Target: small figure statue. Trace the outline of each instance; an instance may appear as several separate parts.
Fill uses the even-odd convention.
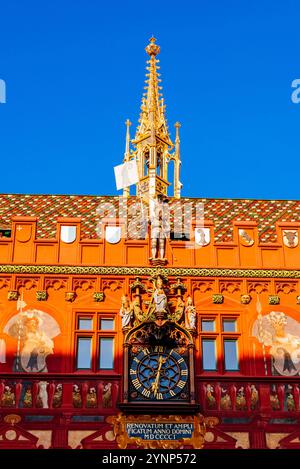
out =
[[[195,330],[196,326],[196,309],[194,305],[193,304],[191,296],[190,295],[187,299],[185,310],[185,326],[186,328],[191,330]]]
[[[258,394],[258,390],[257,390],[255,385],[252,384],[250,387],[251,391],[251,410],[255,410],[258,402],[259,397]]]
[[[82,402],[81,391],[78,385],[76,384],[74,384],[73,387],[72,400],[73,398],[73,405],[75,408],[79,408],[82,407]]]
[[[181,319],[182,318],[185,307],[184,303],[181,297],[182,296],[178,296],[177,303],[176,307],[175,312],[171,317],[171,321],[172,320],[176,322],[179,322]]]
[[[122,319],[122,329],[128,329],[130,326],[131,321],[133,314],[129,299],[128,298],[126,295],[123,295],[122,298],[122,305],[119,313]]]
[[[62,384],[60,383],[56,385],[55,391],[53,397],[52,405],[54,408],[58,408],[61,407],[62,401]]]
[[[6,407],[13,407],[16,405],[15,398],[15,394],[10,386],[5,386],[3,396],[2,394],[1,406]]]
[[[228,393],[227,389],[222,388],[221,390],[223,395],[221,398],[220,405],[221,403],[221,409],[224,410],[230,410],[232,406],[231,405],[231,399]]]
[[[289,411],[295,411],[295,403],[293,395],[290,393],[289,392],[286,399],[287,409]]]
[[[32,396],[31,389],[28,387],[25,392],[23,403],[23,406],[27,408],[32,407]]]
[[[91,387],[88,392],[87,394],[86,405],[87,408],[93,408],[97,407],[97,396],[95,387]]]
[[[245,397],[244,387],[242,386],[243,387],[239,388],[236,396],[236,409],[239,410],[247,410],[246,398]]]
[[[108,382],[110,383],[106,383],[103,388],[102,401],[103,407],[106,408],[112,407],[112,383]]]
[[[214,390],[213,386],[209,384],[207,384],[206,389],[206,396],[207,404],[210,409],[214,408],[216,403],[216,400],[213,394]]]
[[[155,288],[148,311],[148,316],[153,315],[156,317],[159,316],[163,316],[164,314],[169,312],[168,307],[168,303],[166,294],[163,287],[163,280],[162,278],[159,274],[155,282]]]
[[[168,205],[163,201],[162,196],[158,196],[157,200],[154,201],[154,206],[150,215],[151,223],[151,247],[152,259],[165,259],[165,241],[170,235],[169,212]],[[159,252],[159,257],[156,256]]]
[[[39,384],[38,398],[41,403],[41,407],[44,408],[49,408],[48,403],[48,395],[47,388],[48,382],[44,381],[39,381],[38,386]]]
[[[277,393],[273,394],[270,394],[270,400],[271,408],[274,410],[280,410],[280,404],[279,399]]]
[[[134,326],[136,326],[138,325],[145,320],[145,315],[141,308],[140,300],[140,296],[138,295],[136,295],[133,301],[132,306],[133,313],[134,319]]]

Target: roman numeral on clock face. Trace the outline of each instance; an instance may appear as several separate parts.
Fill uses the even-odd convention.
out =
[[[143,349],[143,351],[144,355],[148,355],[150,353],[148,348],[147,348]]]
[[[176,395],[173,390],[171,390],[169,391],[171,396],[175,396]]]
[[[156,398],[158,400],[162,400],[163,398],[162,393],[157,393]]]
[[[131,368],[130,371],[130,375],[132,375],[136,374],[136,370],[135,370]]]
[[[182,358],[181,357],[178,361],[178,363],[180,363],[184,362],[184,359]]]
[[[183,389],[186,383],[184,381],[180,380],[177,384],[178,387],[182,389]]]
[[[136,389],[138,389],[142,386],[140,382],[137,378],[136,378],[132,380],[132,382]]]
[[[144,388],[142,392],[142,394],[146,397],[150,397],[150,390],[148,390]]]
[[[158,352],[162,353],[164,351],[164,347],[162,346],[155,346],[154,348],[154,352]]]
[[[183,376],[187,376],[188,374],[188,370],[184,369],[186,370],[181,370],[181,375]]]

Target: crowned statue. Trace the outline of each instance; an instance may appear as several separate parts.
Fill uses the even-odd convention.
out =
[[[168,302],[166,294],[163,287],[163,280],[162,278],[159,274],[157,278],[154,282],[155,287],[149,307],[148,314],[148,316],[162,317],[167,313],[169,312],[168,307]]]

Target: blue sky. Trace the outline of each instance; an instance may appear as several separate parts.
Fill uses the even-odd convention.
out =
[[[291,102],[291,82],[300,77],[299,3],[291,0],[253,0],[148,1],[54,0],[50,1],[2,0],[0,36],[0,78],[6,81],[8,102],[0,105],[0,119],[1,193],[99,194],[104,195],[117,194],[112,166],[123,162],[126,117],[136,126],[144,83],[146,54],[144,48],[153,33],[161,47],[160,55],[163,91],[166,103],[169,127],[174,137],[174,122],[181,121],[183,195],[193,197],[299,199],[300,145],[300,105]]]

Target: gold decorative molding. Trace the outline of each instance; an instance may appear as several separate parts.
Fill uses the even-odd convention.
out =
[[[16,414],[9,414],[4,417],[5,424],[6,423],[7,423],[13,426],[21,421],[21,416]]]
[[[106,417],[106,422],[112,425],[117,444],[120,449],[126,449],[128,445],[134,445],[140,448],[147,449],[174,449],[182,447],[184,445],[191,446],[195,449],[202,449],[205,442],[205,434],[207,428],[212,428],[220,422],[217,417],[204,417],[202,414],[198,413],[193,416],[171,415],[127,415],[120,413],[117,415]],[[191,438],[184,438],[176,440],[164,439],[149,440],[138,437],[129,437],[127,431],[127,424],[193,424],[194,427]]]
[[[72,302],[74,301],[76,297],[76,293],[73,291],[69,292],[66,292],[65,295],[65,301]]]
[[[268,301],[270,305],[276,305],[280,304],[280,299],[278,295],[269,295]]]
[[[240,298],[241,304],[249,304],[251,300],[251,295],[247,294],[242,294]]]
[[[93,296],[93,300],[96,302],[100,302],[104,301],[104,292],[100,291],[96,292],[94,292]]]
[[[212,297],[212,302],[215,304],[222,304],[224,300],[224,296],[221,294],[213,294]]]
[[[37,301],[46,301],[47,299],[47,291],[45,290],[41,291],[37,291],[36,293],[36,297]]]
[[[19,295],[18,291],[14,290],[10,290],[8,293],[7,298],[10,301],[17,301],[18,299],[18,295]]]
[[[258,269],[202,268],[180,268],[175,267],[163,268],[147,267],[143,266],[139,267],[121,267],[99,266],[69,266],[63,265],[59,266],[55,265],[22,265],[2,264],[0,267],[0,274],[43,274],[78,275],[109,275],[122,276],[126,275],[139,276],[154,276],[158,274],[168,277],[217,277],[240,278],[291,278],[300,279],[300,270],[268,269]]]

